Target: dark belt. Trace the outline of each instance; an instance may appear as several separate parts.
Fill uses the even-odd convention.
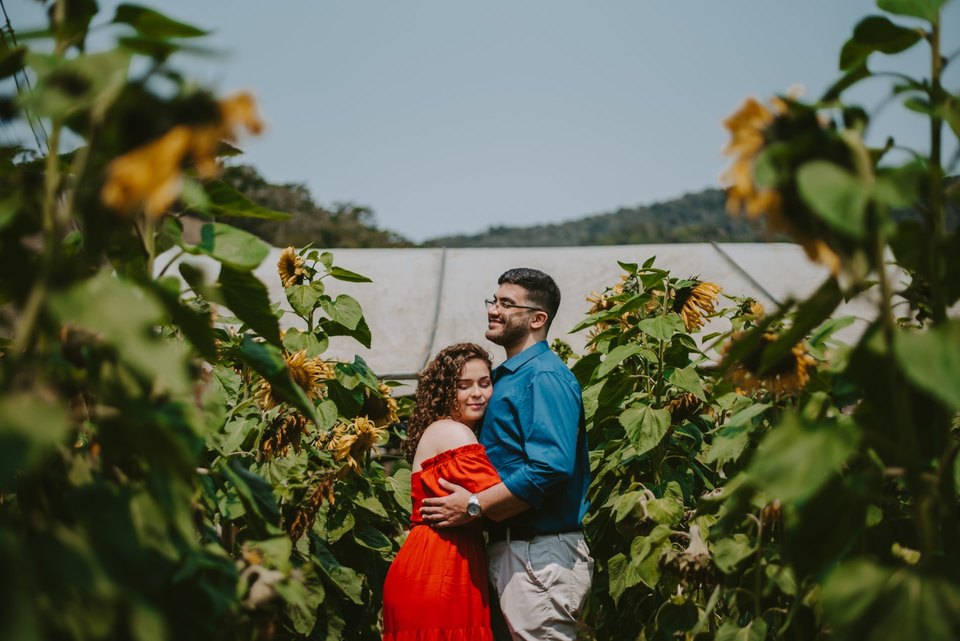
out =
[[[528,526],[518,525],[507,526],[499,524],[494,524],[488,528],[488,542],[495,542],[507,540],[509,532],[509,540],[513,541],[520,540],[526,541],[538,536],[571,532],[579,532],[582,530],[577,529],[560,532],[542,532]]]

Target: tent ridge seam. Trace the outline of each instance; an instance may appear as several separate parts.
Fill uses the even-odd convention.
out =
[[[441,250],[440,266],[438,275],[437,290],[433,317],[431,325],[430,336],[426,352],[422,361],[421,369],[425,368],[432,354],[437,332],[444,284],[445,282],[445,273],[447,253],[447,247],[443,247]]]
[[[720,254],[723,259],[745,278],[778,307],[782,307],[782,303],[774,296],[758,281],[746,270],[721,248],[716,241],[709,241],[710,245]]]

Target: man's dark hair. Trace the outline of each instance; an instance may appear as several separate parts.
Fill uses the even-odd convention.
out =
[[[514,268],[506,271],[498,278],[498,286],[506,283],[521,286],[527,291],[529,303],[544,310],[548,314],[547,329],[548,331],[558,311],[561,299],[560,291],[556,283],[547,273],[531,268]]]

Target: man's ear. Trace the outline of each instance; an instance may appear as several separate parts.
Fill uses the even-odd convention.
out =
[[[544,329],[549,318],[547,313],[539,310],[533,313],[533,318],[530,323],[530,328],[535,331],[542,329]]]

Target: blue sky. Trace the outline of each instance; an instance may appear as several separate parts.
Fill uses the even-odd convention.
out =
[[[351,201],[373,207],[379,224],[417,241],[445,234],[481,232],[490,226],[551,223],[671,198],[716,185],[726,162],[720,152],[727,139],[721,123],[748,95],[764,98],[799,83],[812,99],[836,79],[838,51],[861,17],[877,12],[871,0],[491,0],[468,2],[451,0],[166,0],[153,5],[171,16],[215,32],[203,42],[221,53],[213,58],[181,57],[176,63],[187,75],[224,93],[246,88],[257,95],[269,129],[259,138],[244,140],[245,159],[273,182],[305,182],[318,202]],[[922,148],[927,134],[924,119],[893,105],[885,107],[870,131],[874,143],[893,135],[901,143]],[[41,12],[31,0],[6,2],[14,28],[23,30],[41,23]],[[943,20],[946,53],[960,47],[960,2],[951,2]],[[852,95],[870,110],[883,100],[878,83]],[[930,65],[921,54],[907,60],[919,74]],[[949,89],[960,89],[960,74],[955,67],[947,77]],[[117,2],[101,0],[105,20]],[[890,68],[886,61],[876,60],[872,68]]]

